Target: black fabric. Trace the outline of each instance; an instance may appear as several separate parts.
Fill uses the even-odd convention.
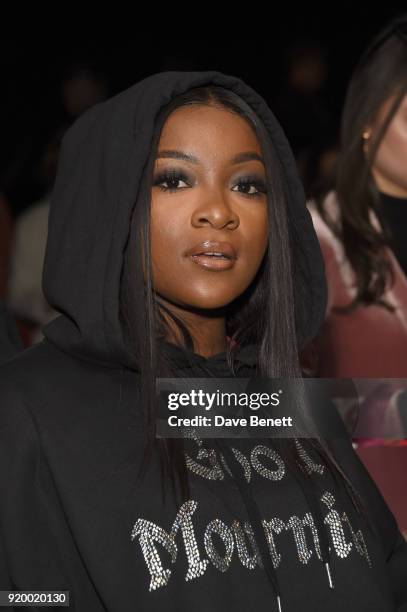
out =
[[[392,235],[391,247],[405,275],[407,276],[407,242],[406,238],[407,222],[407,198],[397,197],[380,191],[380,198],[382,206],[382,212],[389,227]]]
[[[363,498],[375,530],[372,534],[327,471],[313,474],[313,489],[308,478],[300,485],[284,461],[285,476],[277,481],[262,473],[254,457],[273,473],[279,465],[267,454],[270,441],[246,439],[185,441],[185,451],[190,459],[191,496],[186,507],[170,495],[163,504],[160,498],[160,468],[155,456],[143,482],[135,481],[142,454],[143,431],[141,419],[131,415],[139,387],[138,374],[128,369],[110,369],[71,357],[45,340],[0,368],[0,508],[4,556],[0,557],[8,572],[1,574],[1,588],[69,590],[73,610],[168,610],[172,612],[194,608],[198,611],[236,609],[278,610],[276,597],[280,595],[283,612],[341,610],[369,611],[406,610],[407,597],[407,545],[399,533],[393,515],[345,437],[333,443],[335,456]],[[244,552],[235,539],[230,560],[224,540],[251,525],[261,557],[255,567],[250,567]],[[318,556],[314,537],[318,538],[322,553],[325,529],[329,546],[329,566],[334,588],[330,586],[324,558]],[[225,362],[207,358],[205,366],[214,376],[225,377],[228,373]],[[197,355],[197,368],[183,365],[179,375],[201,376],[202,357]],[[273,526],[274,549],[259,527],[259,517]],[[346,512],[352,529],[343,521],[343,537],[350,551],[341,551],[340,518]],[[305,549],[299,524],[312,514],[315,530],[305,527]],[[218,556],[226,558],[224,570],[209,553],[215,546]],[[239,374],[248,377],[254,367],[245,363]],[[214,530],[211,549],[205,536],[211,526]],[[222,477],[214,477],[214,464],[222,467]],[[255,550],[243,531],[250,557]],[[152,562],[155,553],[160,565],[154,575]],[[367,549],[371,566],[356,545]],[[163,576],[163,584],[151,587],[158,575]],[[331,504],[322,501],[325,493],[332,495]],[[222,539],[215,529],[227,529]],[[189,565],[196,569],[187,580]],[[194,540],[198,551],[194,562]],[[230,471],[223,465],[222,454]]]
[[[18,332],[16,324],[6,305],[0,302],[0,363],[14,356],[17,352],[23,348],[23,344]]]
[[[48,302],[62,314],[44,327],[44,340],[0,366],[0,589],[69,590],[72,610],[83,612],[150,610],[213,612],[228,610],[337,611],[379,612],[407,610],[407,547],[392,515],[346,437],[333,441],[334,455],[363,498],[374,530],[356,513],[346,493],[316,455],[306,453],[299,442],[297,458],[304,471],[297,470],[287,461],[277,440],[231,439],[202,440],[192,434],[183,441],[191,492],[185,503],[170,493],[164,500],[160,497],[161,467],[155,451],[144,480],[136,480],[144,449],[144,427],[140,402],[140,375],[124,341],[119,320],[119,285],[131,211],[137,195],[159,108],[175,95],[195,86],[214,83],[236,91],[256,110],[265,123],[283,165],[289,201],[290,227],[296,247],[296,311],[300,343],[314,336],[324,317],[326,294],[322,257],[288,142],[265,101],[239,78],[216,72],[169,72],[153,75],[84,113],[63,137],[57,177],[52,197],[43,285]],[[206,358],[162,340],[161,347],[176,365],[178,377],[250,377],[256,374],[257,346],[236,347],[236,372],[230,371],[225,352]]]
[[[325,311],[326,291],[323,262],[319,245],[305,201],[305,196],[289,144],[279,124],[262,97],[239,78],[214,71],[190,72],[168,71],[150,76],[117,95],[85,112],[67,131],[62,140],[55,186],[51,199],[48,239],[44,266],[43,285],[45,295],[51,306],[65,314],[44,327],[44,333],[48,339],[70,353],[109,364],[137,366],[126,348],[122,335],[117,305],[123,249],[127,240],[130,214],[135,202],[154,133],[155,119],[161,107],[173,97],[191,88],[208,84],[223,86],[239,94],[261,117],[272,139],[284,170],[284,184],[288,193],[290,222],[295,248],[296,307],[299,342],[305,345],[317,332]],[[75,272],[75,290],[66,281]]]

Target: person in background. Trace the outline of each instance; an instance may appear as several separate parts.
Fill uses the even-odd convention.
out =
[[[312,375],[330,378],[392,378],[407,379],[407,242],[405,238],[407,220],[407,13],[398,16],[377,35],[358,62],[349,84],[343,110],[339,150],[332,183],[325,191],[309,198],[308,205],[324,256],[328,288],[328,301],[324,323],[316,339],[304,352],[302,357]],[[407,496],[405,490],[405,475],[407,467],[407,447],[403,438],[401,407],[396,401],[405,380],[399,384],[377,381],[376,390],[367,394],[362,412],[386,431],[386,419],[391,419],[393,433],[399,431],[397,447],[388,440],[358,441],[358,451],[396,515],[403,529],[407,532]]]
[[[42,185],[42,190],[34,193],[36,197],[23,207],[16,219],[6,299],[7,304],[17,320],[26,347],[42,340],[42,327],[53,319],[58,314],[48,303],[42,291],[42,271],[47,237],[50,200],[53,188],[61,139],[68,128],[79,116],[95,105],[106,99],[109,91],[109,83],[106,74],[95,66],[91,61],[84,59],[68,65],[62,73],[59,88],[60,104],[55,105],[55,109],[51,115],[55,124],[35,158],[34,169],[35,183]],[[14,183],[24,183],[24,173],[22,173],[23,180]]]
[[[42,291],[42,272],[47,235],[50,200],[56,172],[60,142],[68,126],[64,125],[54,131],[46,145],[38,163],[39,171],[44,177],[44,183],[48,184],[48,188],[43,196],[32,204],[18,216],[15,226],[12,248],[6,302],[10,310],[16,318],[21,329],[25,345],[30,346],[42,338],[41,328],[56,316],[57,312],[50,307]]]

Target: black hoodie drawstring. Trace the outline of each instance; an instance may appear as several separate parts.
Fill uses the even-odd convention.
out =
[[[263,562],[263,566],[276,595],[277,604],[278,608],[278,612],[282,612],[281,597],[281,593],[278,580],[266,543],[265,534],[261,527],[262,521],[259,509],[252,495],[243,475],[240,470],[234,470],[235,459],[229,446],[225,443],[223,439],[217,438],[215,440],[224,455],[230,469],[234,477],[252,523],[252,527],[257,540]]]
[[[315,519],[320,541],[320,547],[322,562],[325,566],[327,572],[329,585],[332,589],[334,588],[329,561],[330,561],[330,549],[328,536],[320,505],[315,495],[309,490],[308,483],[310,483],[312,488],[316,486],[316,485],[311,476],[305,481],[305,477],[301,472],[301,470],[295,470],[291,467],[287,466],[300,487]]]
[[[215,441],[223,453],[228,463],[228,466],[236,481],[240,493],[247,509],[260,550],[264,568],[276,594],[278,612],[282,612],[281,593],[278,579],[267,547],[263,530],[261,529],[262,521],[259,509],[256,502],[251,493],[250,487],[247,484],[241,471],[233,469],[234,463],[234,457],[230,448],[223,439],[216,438]],[[316,496],[309,488],[309,482],[312,488],[317,487],[311,476],[306,482],[305,477],[300,470],[296,470],[289,466],[288,468],[297,482],[301,489],[308,505],[315,519],[320,543],[321,560],[325,567],[327,574],[330,588],[334,589],[330,565],[330,550],[328,534],[322,514],[321,508]]]

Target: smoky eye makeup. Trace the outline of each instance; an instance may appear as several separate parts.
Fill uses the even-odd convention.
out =
[[[163,191],[174,191],[184,187],[179,187],[179,183],[183,182],[188,186],[192,186],[193,182],[194,182],[192,177],[188,175],[185,171],[179,168],[165,168],[167,169],[158,170],[154,173],[153,182],[153,186],[158,187]],[[162,185],[167,182],[167,186]]]
[[[235,187],[243,187],[242,194],[250,196],[259,196],[263,195],[267,193],[267,187],[266,182],[262,175],[258,173],[247,173],[249,174],[244,174],[238,177],[233,180],[233,189],[235,192]],[[253,193],[252,188],[256,189]]]
[[[195,181],[193,177],[188,174],[184,169],[175,167],[167,167],[169,168],[159,169],[154,173],[153,182],[153,187],[158,187],[161,191],[168,192],[174,192],[188,187],[192,187]],[[267,187],[265,178],[259,172],[249,172],[233,178],[231,181],[231,190],[247,197],[260,197],[267,193]]]

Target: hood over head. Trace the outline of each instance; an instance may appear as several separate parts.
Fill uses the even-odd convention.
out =
[[[122,92],[86,111],[68,130],[62,140],[56,180],[51,197],[48,236],[43,276],[43,288],[47,301],[62,314],[44,327],[44,336],[63,351],[73,356],[111,367],[137,367],[123,337],[119,306],[121,277],[133,208],[136,202],[155,135],[156,120],[161,108],[176,96],[196,87],[215,85],[231,90],[242,98],[258,115],[267,130],[283,171],[282,182],[287,199],[289,223],[294,251],[293,266],[295,310],[298,341],[301,347],[316,334],[324,318],[326,302],[326,286],[323,259],[293,155],[285,134],[264,99],[240,78],[212,70],[197,72],[169,71],[151,75]],[[231,469],[248,513],[257,530],[256,534],[267,574],[281,611],[280,587],[261,531],[259,510],[251,490],[238,471]],[[208,367],[214,374],[225,375],[225,353],[219,353],[208,359],[163,342],[161,346],[179,362],[179,366],[190,373]],[[326,531],[315,495],[297,474],[308,504],[315,509],[322,546],[322,559],[328,569],[329,550]],[[249,372],[256,362],[256,346],[248,345],[239,349],[238,358],[244,371]],[[226,456],[230,457],[230,445],[218,441]]]
[[[264,123],[282,165],[288,198],[290,230],[294,236],[295,307],[299,343],[301,347],[316,334],[325,314],[326,290],[323,261],[319,245],[306,204],[305,195],[290,146],[281,127],[263,98],[240,78],[213,70],[203,71],[167,71],[151,75],[118,94],[86,111],[67,131],[62,139],[56,179],[52,193],[47,244],[43,275],[43,290],[47,300],[61,315],[46,325],[43,331],[48,340],[72,355],[113,367],[135,367],[134,358],[127,348],[123,337],[119,315],[120,280],[131,216],[153,140],[156,118],[161,108],[174,97],[192,88],[212,84],[232,90],[247,102]]]

